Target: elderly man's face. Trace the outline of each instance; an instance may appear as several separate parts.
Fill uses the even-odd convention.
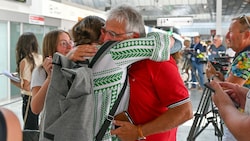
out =
[[[121,23],[115,20],[108,20],[110,21],[106,21],[106,23],[103,29],[102,28],[102,32],[104,35],[104,42],[111,40],[118,41],[120,41],[125,40],[130,38],[134,38],[134,33],[132,32],[126,32],[126,26],[124,22]]]
[[[215,36],[213,40],[215,46],[218,47],[222,44],[222,41],[219,37]]]

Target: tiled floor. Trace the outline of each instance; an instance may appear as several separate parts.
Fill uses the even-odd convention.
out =
[[[212,124],[210,124],[196,137],[195,141],[218,141],[217,136],[215,136],[215,130]],[[190,132],[190,129],[193,123],[193,120],[189,120],[191,121],[188,121],[179,127],[177,135],[177,140],[180,141],[187,141],[187,138]],[[21,116],[21,108],[22,102],[20,98],[20,100],[16,99],[13,103],[2,106],[10,109],[15,112],[20,120],[22,126],[23,124]],[[193,106],[193,110],[195,114],[196,112],[196,111],[200,102],[201,97],[202,95],[202,91],[200,90],[190,90],[191,99]],[[207,120],[204,117],[204,124],[201,125],[203,125],[205,124]],[[1,106],[1,102],[0,104]],[[202,129],[202,126],[201,127]]]

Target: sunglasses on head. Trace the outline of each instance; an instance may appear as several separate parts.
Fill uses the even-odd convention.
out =
[[[247,24],[249,29],[250,29],[250,24],[248,20],[248,17],[246,15],[242,15],[240,18],[240,19],[244,19]]]

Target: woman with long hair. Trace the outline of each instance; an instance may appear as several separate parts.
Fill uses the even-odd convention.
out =
[[[30,85],[32,74],[33,71],[35,67],[40,65],[42,62],[42,57],[38,52],[38,42],[36,37],[33,33],[29,32],[26,32],[21,35],[18,40],[16,47],[16,66],[17,66],[16,70],[18,73],[21,81],[20,82],[16,82],[12,80],[11,79],[11,83],[20,88],[23,99],[22,113],[24,121],[24,129],[37,130],[38,128],[38,115],[34,114],[31,110],[30,105],[31,98]]]

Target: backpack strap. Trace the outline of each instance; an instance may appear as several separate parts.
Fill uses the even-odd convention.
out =
[[[102,58],[103,58],[104,54],[105,56],[107,52],[114,46],[118,43],[120,42],[114,41],[108,41],[104,43],[97,52],[96,54],[92,59],[88,66],[90,68],[92,68],[97,61]]]
[[[118,97],[109,113],[108,118],[106,118],[101,128],[97,134],[96,139],[97,141],[101,141],[105,133],[111,122],[114,118],[113,118],[116,111],[118,107],[122,97],[126,89],[128,76],[126,76],[125,82],[122,88],[120,93],[119,93]],[[109,50],[119,42],[115,41],[106,41],[97,52],[95,56],[92,59],[88,66],[89,68],[93,68],[94,64],[99,60],[105,56]]]
[[[112,108],[109,113],[109,114],[102,125],[101,129],[98,132],[96,136],[96,141],[101,141],[102,139],[105,134],[105,133],[113,119],[114,119],[114,115],[118,107],[121,100],[126,89],[128,79],[128,75],[127,75],[123,86],[118,96],[118,97],[115,102]]]

